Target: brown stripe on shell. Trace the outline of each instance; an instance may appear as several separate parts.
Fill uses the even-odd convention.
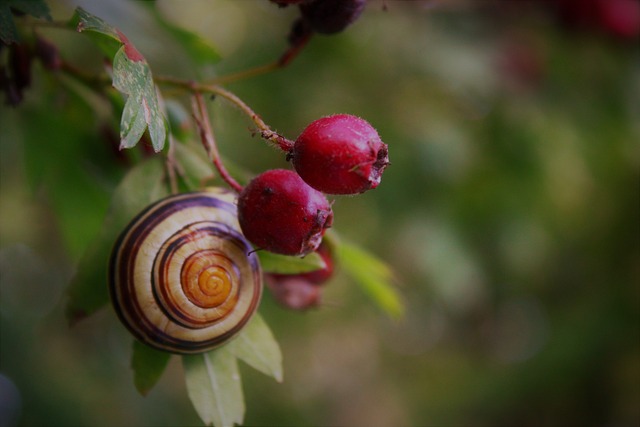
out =
[[[167,242],[167,248],[160,254],[156,257],[153,268],[154,274],[152,277],[152,289],[157,300],[162,302],[161,307],[167,316],[187,327],[198,328],[204,327],[208,325],[213,321],[220,320],[228,315],[230,311],[226,310],[222,313],[216,313],[223,309],[218,306],[216,311],[206,319],[197,319],[187,313],[181,312],[172,301],[175,301],[169,292],[169,288],[165,285],[169,280],[167,274],[168,268],[173,262],[173,255],[181,245],[187,243],[192,239],[197,239],[199,235],[214,236],[224,242],[230,244],[235,244],[244,249],[241,243],[241,236],[233,236],[228,229],[222,232],[222,229],[218,223],[199,222],[185,227],[181,232],[189,227],[197,227],[197,231],[192,231],[185,237],[182,232],[174,234],[175,238]],[[215,250],[211,248],[204,249],[200,252],[211,251]],[[233,304],[236,298],[232,298],[227,305]],[[221,256],[225,255],[218,250],[216,255]],[[237,271],[233,277],[240,277]],[[185,264],[183,264],[181,273],[184,272],[184,268]],[[235,292],[232,297],[236,296],[238,292]],[[190,256],[196,255],[198,253],[192,253]],[[236,266],[235,270],[239,270]]]
[[[158,349],[184,354],[203,352],[222,344],[239,332],[257,309],[262,291],[262,276],[256,255],[251,253],[251,247],[239,231],[233,195],[216,189],[212,191],[188,193],[167,197],[147,207],[130,223],[117,240],[109,263],[109,284],[111,298],[118,317],[136,338]],[[179,235],[186,230],[216,242],[215,248],[203,248],[215,251],[236,264],[232,276],[242,278],[229,295],[236,295],[229,301],[237,304],[234,309],[220,315],[211,325],[194,320],[190,315],[176,314],[177,307],[162,289],[159,293],[157,288],[165,286],[170,277],[154,278],[154,270],[169,271],[163,263],[181,262],[173,257],[174,249],[188,248],[189,235]],[[176,248],[165,247],[161,260],[156,259],[158,250],[165,246],[163,242],[154,242],[160,229],[165,234],[169,233],[169,240],[174,236]],[[194,304],[196,311],[205,309]],[[152,253],[146,254],[141,251],[150,251],[152,247]],[[182,271],[181,265],[176,271]]]

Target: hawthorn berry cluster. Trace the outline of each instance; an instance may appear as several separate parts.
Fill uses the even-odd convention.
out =
[[[264,138],[276,143],[286,154],[295,171],[282,169],[269,170],[257,176],[241,191],[238,201],[239,222],[246,237],[257,247],[285,255],[301,256],[316,251],[326,264],[324,268],[307,273],[297,274],[266,274],[266,283],[276,300],[286,307],[301,310],[317,306],[320,301],[321,287],[333,274],[333,259],[330,246],[322,241],[325,231],[333,224],[333,212],[325,194],[358,194],[378,186],[383,172],[388,163],[388,150],[373,127],[363,119],[345,114],[325,117],[311,123],[293,142],[275,134],[261,134]],[[358,19],[365,7],[367,0],[269,0],[281,7],[297,6],[301,16],[293,23],[289,38],[290,48],[278,61],[278,66],[284,66],[292,60],[313,34],[334,34],[342,31]]]
[[[302,256],[317,251],[324,260],[327,267],[316,272],[287,276],[271,274],[269,283],[275,297],[286,306],[300,309],[317,305],[319,293],[317,285],[327,280],[333,270],[333,262],[328,245],[322,243],[326,230],[333,224],[333,210],[325,195],[355,195],[375,188],[380,184],[382,175],[389,162],[387,145],[383,143],[375,129],[365,120],[352,115],[339,114],[321,118],[308,125],[294,142],[282,139],[280,146],[287,154],[287,159],[292,162],[294,170],[282,169],[267,170],[251,180],[238,196],[238,217],[241,228],[246,238],[258,248],[285,255]]]
[[[287,151],[287,159],[292,162],[295,170],[275,169],[264,172],[254,178],[239,194],[238,203],[239,221],[244,234],[257,247],[276,253],[295,256],[303,256],[317,249],[327,228],[332,225],[333,217],[331,205],[323,193],[337,195],[358,194],[377,187],[380,183],[383,171],[389,163],[387,145],[382,142],[377,132],[367,121],[353,115],[339,114],[321,118],[308,125],[294,142],[289,141],[281,147]]]

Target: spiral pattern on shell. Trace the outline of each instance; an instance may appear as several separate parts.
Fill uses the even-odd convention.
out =
[[[204,352],[224,343],[239,332],[257,309],[262,291],[262,276],[258,259],[240,231],[233,194],[223,189],[208,189],[204,191],[169,196],[149,206],[133,219],[117,240],[111,256],[109,268],[109,285],[112,302],[119,318],[137,339],[155,348],[179,354],[188,354]]]

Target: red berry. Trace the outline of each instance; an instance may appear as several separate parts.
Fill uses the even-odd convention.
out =
[[[358,194],[377,187],[380,183],[383,171],[389,163],[387,145],[382,142],[377,132],[366,120],[350,115],[341,114],[325,117],[314,121],[300,134],[288,156],[292,161],[295,169],[305,182],[317,190],[330,194]]]
[[[363,11],[366,4],[366,0],[314,0],[301,4],[300,7],[303,19],[311,29],[319,33],[328,34],[336,33],[343,30],[357,19]]]
[[[640,34],[640,2],[636,0],[599,0],[600,12],[600,23],[603,28],[612,34],[621,38],[636,39]]]
[[[563,22],[570,27],[584,28],[588,30],[595,29],[600,29],[621,39],[635,40],[640,34],[640,1],[636,0],[554,0],[552,3]]]
[[[323,194],[307,185],[295,172],[281,169],[265,171],[253,179],[240,194],[238,200],[238,209],[239,223],[246,238],[259,248],[286,255],[304,255],[315,250],[320,245],[325,229],[331,226],[333,218],[331,206]]]
[[[322,288],[316,284],[295,277],[291,278],[283,279],[276,281],[267,275],[267,285],[275,299],[282,305],[287,308],[295,310],[304,310],[319,306],[321,297]]]

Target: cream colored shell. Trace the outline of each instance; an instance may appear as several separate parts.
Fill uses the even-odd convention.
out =
[[[258,260],[250,245],[243,237],[238,224],[234,194],[222,189],[207,189],[206,191],[174,195],[154,203],[138,215],[122,233],[113,250],[109,268],[109,284],[112,301],[117,314],[126,327],[140,340],[158,349],[185,354],[207,351],[225,342],[238,333],[257,309],[262,291],[262,277]]]

